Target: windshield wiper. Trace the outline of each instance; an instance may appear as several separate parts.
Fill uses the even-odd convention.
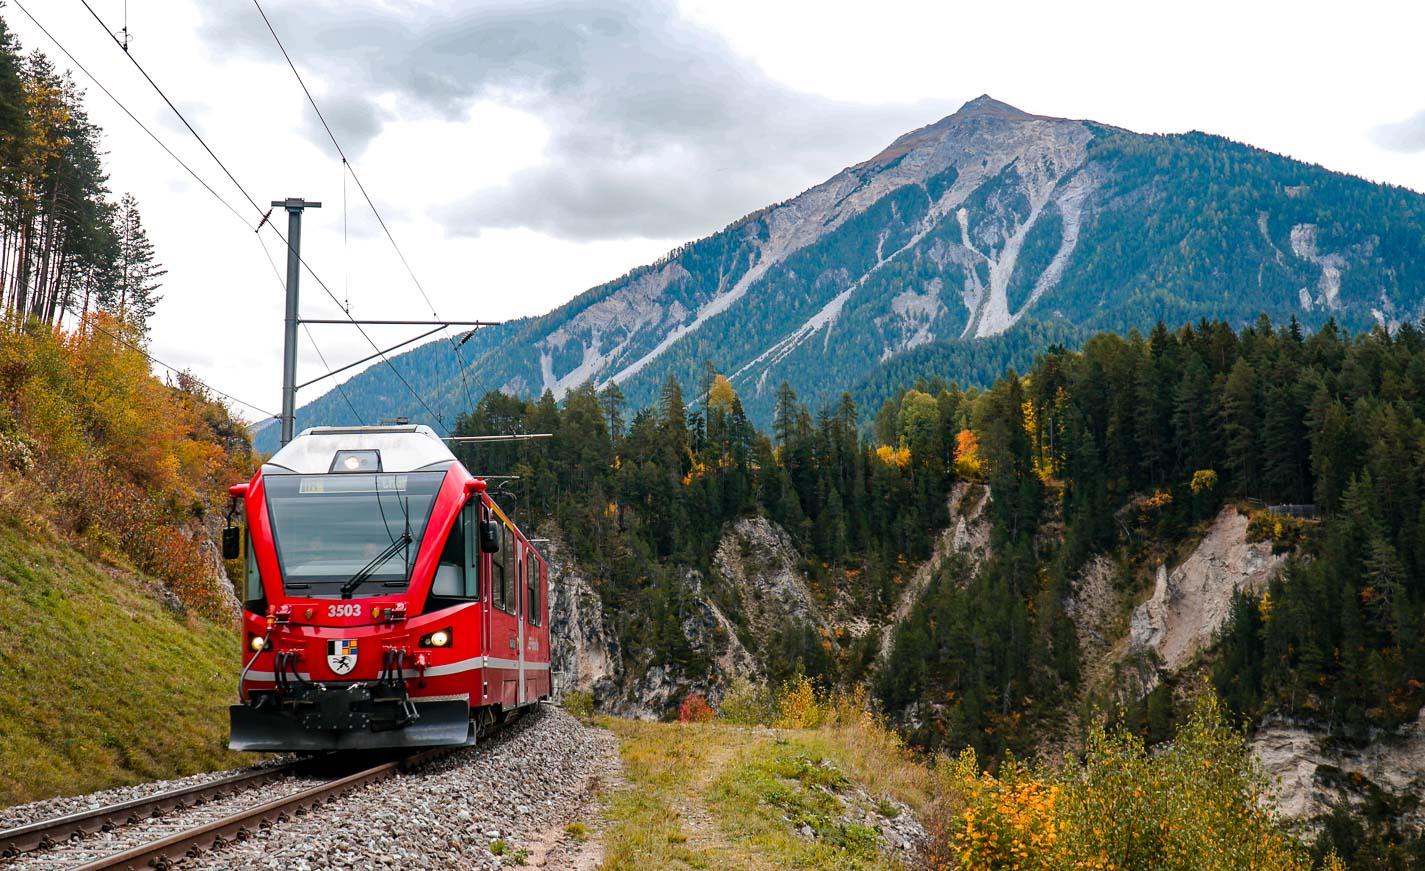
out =
[[[340,589],[342,599],[348,599],[352,597],[352,593],[363,583],[382,565],[414,539],[409,531],[405,531],[397,537],[384,549],[350,578]]]

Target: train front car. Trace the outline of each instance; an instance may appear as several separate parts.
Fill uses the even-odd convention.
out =
[[[235,750],[306,751],[454,745],[473,742],[481,727],[550,694],[546,565],[536,550],[428,426],[308,429],[283,448],[248,482],[231,489],[242,500],[246,518],[241,703],[230,707],[230,747]]]

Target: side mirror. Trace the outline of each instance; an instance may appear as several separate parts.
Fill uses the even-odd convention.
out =
[[[222,555],[224,560],[231,560],[239,558],[241,554],[241,539],[240,528],[236,526],[225,526],[222,531]]]
[[[486,520],[480,523],[480,548],[483,553],[497,553],[500,549],[500,524],[493,520]]]

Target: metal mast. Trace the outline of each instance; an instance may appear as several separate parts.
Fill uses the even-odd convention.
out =
[[[295,412],[297,348],[297,332],[299,321],[299,293],[301,225],[302,212],[306,208],[321,208],[321,202],[309,202],[299,198],[289,198],[283,201],[272,201],[272,207],[283,207],[288,212],[286,302],[283,377],[280,440],[280,444],[284,446],[294,438]]]

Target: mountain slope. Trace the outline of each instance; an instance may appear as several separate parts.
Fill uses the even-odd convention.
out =
[[[1092,122],[1036,116],[982,96],[936,123],[904,135],[876,156],[785,202],[771,206],[576,298],[543,317],[520,320],[483,334],[464,351],[470,390],[561,395],[583,382],[618,383],[634,407],[646,404],[669,375],[698,385],[708,363],[732,379],[754,421],[769,421],[775,387],[785,379],[815,407],[858,383],[877,385],[902,354],[916,351],[921,373],[972,380],[959,363],[977,340],[1034,333],[1006,344],[1014,362],[1027,361],[1049,336],[1070,339],[1091,329],[1145,329],[1160,319],[1174,325],[1208,316],[1244,324],[1264,311],[1282,323],[1293,315],[1310,327],[1332,318],[1352,329],[1419,318],[1425,311],[1425,196],[1370,183],[1201,133],[1147,136]],[[468,404],[449,347],[437,342],[396,359],[404,371],[436,391],[447,419]],[[351,380],[346,391],[363,415],[416,414],[415,402],[386,371],[374,368]],[[351,413],[334,394],[303,409],[303,423],[346,421]]]

